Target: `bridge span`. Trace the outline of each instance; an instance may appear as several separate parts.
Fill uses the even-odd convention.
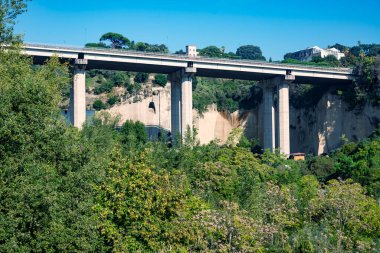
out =
[[[80,128],[84,124],[86,107],[85,100],[85,69],[101,69],[168,74],[168,78],[171,83],[171,130],[172,134],[179,132],[182,136],[188,128],[192,129],[192,76],[197,76],[236,79],[260,81],[263,92],[264,117],[263,118],[264,134],[262,142],[264,147],[273,150],[277,147],[285,154],[290,154],[289,117],[289,82],[326,85],[339,84],[349,84],[354,78],[352,69],[346,68],[331,68],[275,63],[269,63],[264,61],[238,60],[210,58],[187,55],[164,54],[108,49],[63,47],[59,46],[32,44],[24,44],[23,53],[32,57],[35,64],[41,64],[50,57],[56,56],[65,61],[71,62],[74,66],[74,79],[72,84],[70,101],[71,121],[73,125]],[[277,90],[278,102],[276,108],[273,102],[273,93]]]

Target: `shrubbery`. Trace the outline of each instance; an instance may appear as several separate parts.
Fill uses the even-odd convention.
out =
[[[143,83],[147,82],[148,78],[149,78],[149,74],[147,73],[139,72],[135,75],[134,80],[135,82],[139,83]]]
[[[98,111],[99,110],[106,109],[106,105],[100,100],[95,100],[93,104],[93,108]]]
[[[165,86],[167,83],[167,76],[162,74],[158,74],[154,76],[156,77],[155,78],[154,83],[162,87],[166,87]]]

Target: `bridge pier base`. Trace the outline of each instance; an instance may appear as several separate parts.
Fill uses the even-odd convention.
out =
[[[171,83],[171,133],[173,137],[179,134],[184,139],[187,130],[192,131],[193,126],[192,111],[192,77],[196,72],[196,68],[185,68],[180,70],[169,75],[169,79]]]
[[[76,59],[74,69],[74,76],[71,88],[70,97],[70,121],[73,126],[81,129],[83,125],[86,120],[86,105],[85,82],[85,69],[87,64],[87,60],[83,59]]]

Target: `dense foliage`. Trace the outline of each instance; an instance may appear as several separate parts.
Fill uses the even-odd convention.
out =
[[[233,112],[239,109],[251,109],[257,107],[260,102],[262,97],[262,93],[261,89],[257,87],[255,82],[236,80],[231,80],[208,78],[204,78],[196,77],[193,81],[193,106],[198,112],[202,113],[207,111],[209,105],[216,104],[219,111]]]
[[[221,58],[240,59],[259,60],[263,60],[265,61],[266,59],[262,54],[260,47],[252,45],[243,45],[245,46],[240,46],[236,51],[236,53],[231,52],[227,53],[225,52],[225,48],[223,47],[220,48],[216,46],[209,46],[199,50],[199,55],[214,58]],[[177,52],[180,53],[185,53],[183,52]]]
[[[99,114],[80,131],[67,125],[58,107],[69,81],[68,68],[54,57],[41,67],[32,67],[31,60],[15,50],[0,51],[0,252],[378,252],[380,248],[380,216],[379,195],[380,136],[379,132],[359,144],[348,143],[330,157],[315,157],[306,162],[297,162],[266,151],[260,157],[252,153],[246,140],[236,140],[237,136],[231,136],[225,146],[214,143],[201,146],[189,135],[184,141],[170,144],[163,134],[157,142],[148,141],[142,123],[128,121],[117,129],[118,120],[103,112]]]
[[[156,74],[154,78],[154,80],[155,78],[154,83],[162,87],[165,87],[168,81],[167,78],[167,76],[163,74]]]
[[[243,59],[259,60],[263,60],[265,61],[266,59],[262,54],[260,47],[251,45],[246,45],[238,48],[235,54]]]
[[[379,134],[359,144],[348,144],[321,163],[317,157],[306,163],[287,160],[280,155],[267,152],[258,157],[241,141],[237,147],[233,137],[223,146],[216,143],[200,146],[190,138],[182,144],[178,143],[171,148],[165,138],[155,142],[148,142],[143,124],[127,121],[120,129],[115,128],[117,120],[104,113],[100,114],[81,131],[66,125],[59,112],[58,105],[68,80],[67,68],[53,59],[40,68],[33,68],[29,60],[15,52],[0,52],[0,72],[3,77],[0,81],[0,197],[0,251],[5,252],[243,252],[373,252],[379,250],[380,226],[379,186]]]
[[[144,42],[139,42],[131,41],[126,37],[118,33],[109,32],[104,34],[100,37],[99,42],[91,42],[86,44],[85,47],[96,48],[108,48],[117,49],[132,50],[148,52],[163,53],[168,53],[169,51],[166,45],[162,44],[151,44]],[[108,42],[107,44],[104,42]]]
[[[130,43],[129,39],[120,34],[111,32],[104,34],[100,37],[99,41],[101,42],[108,41],[111,43],[108,47],[110,47],[116,49],[121,49],[125,47],[130,45]]]
[[[22,13],[26,11],[26,1],[24,0],[13,0],[11,1],[0,1],[0,45],[12,43],[17,42],[19,41],[19,37],[14,35],[13,30],[15,22],[15,18]]]

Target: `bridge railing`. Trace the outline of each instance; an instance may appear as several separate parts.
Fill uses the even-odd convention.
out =
[[[25,43],[24,45],[28,47],[36,47],[48,49],[67,50],[73,50],[83,52],[91,50],[105,53],[109,52],[128,55],[147,56],[161,57],[165,57],[175,59],[180,59],[188,61],[206,61],[218,63],[239,63],[255,65],[264,66],[278,66],[283,68],[285,67],[303,69],[327,70],[345,73],[350,72],[351,74],[352,69],[348,68],[332,67],[328,67],[314,66],[298,64],[291,64],[275,62],[271,62],[271,63],[263,61],[242,59],[217,58],[203,57],[205,56],[190,57],[186,55],[182,54],[148,52],[124,49],[101,48],[93,47],[88,47],[82,48],[73,46],[51,45],[32,43]]]

